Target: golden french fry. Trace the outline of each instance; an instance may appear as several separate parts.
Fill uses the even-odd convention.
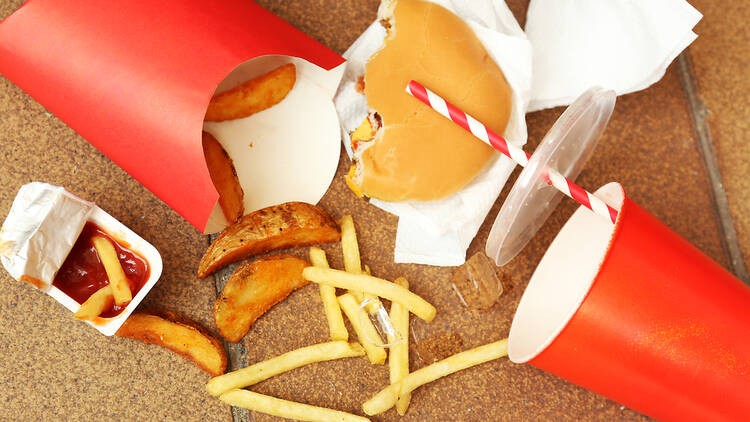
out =
[[[341,244],[345,271],[351,273],[358,274],[362,272],[361,265],[361,260],[355,228],[353,223],[353,219],[351,215],[346,215],[341,218],[339,223],[341,230]],[[354,290],[348,290],[355,298],[360,303],[367,299],[371,299],[372,296],[366,297],[362,292]],[[367,304],[368,309],[372,304]]]
[[[341,218],[340,224],[341,230],[341,240],[344,263],[344,267],[347,272],[358,274],[362,271],[361,264],[361,260],[356,233],[351,215],[346,215]]]
[[[113,245],[109,239],[99,236],[93,236],[92,241],[99,257],[104,267],[109,280],[109,283],[115,303],[119,306],[126,304],[132,300],[132,291],[131,293],[129,282],[119,261],[117,254]]]
[[[338,297],[339,304],[349,320],[357,335],[360,342],[364,348],[371,363],[376,364],[383,364],[386,358],[386,352],[382,346],[372,342],[381,339],[372,323],[367,324],[370,320],[366,313],[358,304],[355,297],[348,293]]]
[[[277,104],[284,99],[294,86],[296,79],[296,69],[294,64],[288,63],[277,68],[267,73],[252,79],[238,86],[215,95],[209,103],[204,120],[209,121],[221,121],[237,119],[246,117],[271,107]]]
[[[340,224],[341,230],[341,242],[345,271],[354,274],[363,273],[357,237],[352,215],[346,215],[341,218]],[[366,308],[370,314],[376,314],[383,306],[377,297],[354,290],[348,290],[358,302],[368,301]],[[365,272],[370,275],[369,267],[365,266]]]
[[[366,292],[393,301],[402,303],[411,312],[427,322],[431,321],[436,313],[436,308],[419,296],[389,281],[376,277],[364,274],[353,274],[338,270],[313,267],[308,267],[303,270],[303,277],[313,282],[331,285],[335,287]]]
[[[231,405],[279,417],[303,421],[320,422],[361,422],[370,421],[367,418],[339,411],[285,400],[245,390],[236,389],[223,394],[218,398],[224,402]]]
[[[230,390],[250,386],[284,372],[312,363],[350,357],[364,356],[366,351],[357,343],[348,343],[344,341],[333,341],[300,348],[267,360],[211,379],[207,384],[206,388],[211,395],[218,396]]]
[[[409,374],[409,312],[404,306],[397,302],[392,302],[390,312],[390,319],[395,329],[401,335],[400,339],[395,338],[393,334],[388,334],[388,340],[391,345],[389,355],[389,365],[390,383],[393,384],[399,382]],[[410,402],[411,397],[411,393],[407,393],[399,396],[396,404],[397,412],[402,416],[405,414]],[[408,282],[404,277],[400,277],[393,282],[406,289],[409,288]]]
[[[423,385],[445,376],[470,367],[502,357],[507,355],[507,338],[459,353],[410,373],[400,382],[390,385],[363,404],[363,409],[366,414],[371,415],[382,413],[395,405],[399,397],[409,393]]]
[[[113,301],[112,291],[109,285],[107,285],[94,292],[80,307],[74,314],[74,318],[81,320],[87,320],[92,321],[102,313],[106,309],[110,307]]]
[[[233,223],[244,214],[244,192],[241,186],[232,160],[216,138],[207,132],[203,132],[202,139],[204,155],[209,173],[212,181],[219,195],[219,204],[225,217],[230,224]]]
[[[319,284],[319,288],[321,297],[324,307],[325,314],[327,319],[331,340],[339,340],[344,341],[348,340],[348,332],[345,326],[343,318],[339,304],[336,298],[336,292],[334,287],[323,284]],[[312,265],[321,268],[329,268],[325,253],[322,249],[315,247],[311,247],[309,252]]]

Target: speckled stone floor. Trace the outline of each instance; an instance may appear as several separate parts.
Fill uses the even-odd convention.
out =
[[[613,117],[596,153],[579,179],[581,185],[593,189],[610,181],[621,181],[632,198],[726,268],[747,281],[746,257],[750,257],[750,104],[750,30],[745,24],[750,18],[750,6],[742,2],[691,1],[705,16],[696,29],[701,37],[671,66],[661,81],[644,91],[619,98]],[[117,337],[105,337],[71,318],[71,314],[52,299],[0,272],[0,368],[4,374],[0,394],[0,420],[227,420],[246,417],[256,421],[275,419],[264,415],[236,413],[204,392],[208,376],[188,362],[164,349]],[[158,247],[165,261],[163,276],[143,305],[158,306],[187,315],[215,331],[211,310],[216,294],[213,279],[196,279],[194,272],[208,239],[6,78],[0,78],[0,216],[5,216],[20,185],[35,180],[66,186],[71,191],[96,203]],[[509,283],[499,303],[484,313],[465,312],[447,285],[451,269],[393,263],[392,249],[396,219],[349,194],[341,178],[348,165],[342,157],[336,179],[321,204],[336,217],[352,213],[359,229],[363,261],[378,275],[390,278],[405,274],[415,290],[441,310],[432,324],[411,324],[425,335],[438,332],[459,333],[466,348],[506,336],[515,307],[544,250],[576,206],[565,200],[518,258],[504,268]],[[448,377],[415,392],[406,420],[592,420],[646,420],[636,412],[534,368],[500,360]],[[257,392],[358,413],[361,403],[387,383],[387,372],[357,359],[308,366],[257,385]],[[247,364],[325,339],[325,327],[316,288],[308,285],[258,319],[241,344],[239,364]],[[378,0],[317,0],[301,1],[261,0],[262,5],[341,54],[374,19]],[[530,138],[527,150],[532,151],[563,109],[552,109],[528,115]],[[470,255],[483,248],[490,226],[508,189],[505,189],[469,250]],[[0,18],[8,16],[22,4],[21,0],[0,1]],[[523,25],[527,0],[509,0],[510,7]],[[333,267],[342,267],[339,246],[325,246]],[[392,410],[373,420],[398,420]],[[424,364],[412,353],[412,370]],[[304,248],[288,251],[303,256]]]

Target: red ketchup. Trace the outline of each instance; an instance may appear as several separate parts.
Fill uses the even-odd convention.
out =
[[[74,300],[81,304],[99,289],[110,283],[103,265],[100,260],[92,241],[93,236],[100,236],[105,237],[113,243],[121,265],[128,280],[132,294],[134,297],[149,278],[150,271],[148,262],[136,252],[116,240],[91,222],[87,222],[73,247],[56,276],[52,284]],[[111,307],[103,312],[99,317],[110,318],[119,314],[128,305],[119,306],[113,303]]]

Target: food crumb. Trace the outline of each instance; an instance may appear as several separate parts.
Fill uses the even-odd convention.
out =
[[[355,87],[356,91],[361,94],[364,94],[365,88],[365,83],[364,76],[360,76],[357,80]]]
[[[463,339],[458,333],[452,332],[439,332],[423,339],[417,342],[415,346],[418,358],[426,364],[430,364],[446,358],[459,352],[463,349]]]
[[[254,143],[252,142],[250,142],[249,145],[250,148],[253,148],[254,147]]]

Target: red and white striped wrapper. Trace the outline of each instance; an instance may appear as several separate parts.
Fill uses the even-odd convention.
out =
[[[445,117],[449,119],[471,133],[477,138],[489,145],[509,158],[522,167],[526,167],[531,156],[521,148],[509,142],[477,120],[416,81],[411,80],[406,88],[406,92],[418,99]],[[548,168],[546,172],[547,181],[558,190],[595,213],[615,223],[618,214],[617,210],[608,205],[602,200],[566,178],[554,169]]]

